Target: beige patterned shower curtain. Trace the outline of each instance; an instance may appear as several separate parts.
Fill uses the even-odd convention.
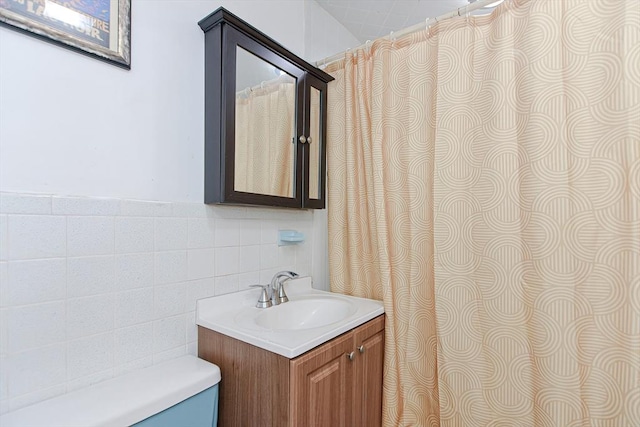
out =
[[[328,129],[330,276],[332,290],[383,300],[387,314],[383,417],[385,426],[525,427],[640,426],[640,2],[636,0],[506,0],[491,16],[455,18],[393,42],[381,39],[326,68],[337,79],[329,85]]]

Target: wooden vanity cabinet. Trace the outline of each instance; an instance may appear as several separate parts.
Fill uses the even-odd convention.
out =
[[[234,426],[349,427],[353,426],[372,427],[381,425],[382,395],[382,376],[384,349],[384,314],[323,344],[293,359],[287,358],[202,327],[198,328],[198,356],[219,366],[222,374],[219,398],[219,426]]]
[[[354,417],[353,426],[382,426],[382,387],[384,352],[384,321],[381,317],[379,323],[367,323],[353,332],[356,345],[357,361],[355,365],[354,408]]]

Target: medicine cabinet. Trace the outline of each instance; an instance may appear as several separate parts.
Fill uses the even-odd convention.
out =
[[[222,7],[198,22],[205,34],[205,203],[321,209],[325,207],[327,84],[333,78],[292,53],[271,38]]]

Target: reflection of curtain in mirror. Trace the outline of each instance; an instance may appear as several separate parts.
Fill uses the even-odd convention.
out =
[[[295,85],[291,83],[274,82],[265,84],[264,87],[238,93],[236,97],[235,190],[239,191],[280,196],[293,197],[294,155],[295,146],[292,142],[295,130]]]
[[[320,92],[314,88],[311,88],[310,93],[310,129],[309,133],[312,141],[309,147],[310,156],[309,157],[309,198],[314,199],[319,199],[319,166],[320,142]]]

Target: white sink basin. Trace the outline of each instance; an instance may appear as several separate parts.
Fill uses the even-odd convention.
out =
[[[196,324],[289,358],[293,358],[384,313],[384,308],[380,301],[354,297],[312,289],[311,278],[304,277],[287,281],[284,286],[290,302],[267,308],[255,308],[256,303],[260,295],[260,290],[254,289],[203,299],[197,302]]]
[[[273,330],[296,330],[316,328],[324,326],[341,321],[354,313],[356,309],[352,303],[345,299],[323,296],[301,296],[296,299],[290,301],[268,309],[263,309],[261,313],[254,317],[254,321],[257,326]]]

